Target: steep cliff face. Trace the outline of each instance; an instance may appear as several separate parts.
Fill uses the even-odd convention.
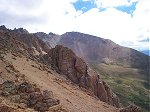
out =
[[[106,102],[111,105],[118,107],[119,107],[119,101],[117,97],[111,90],[107,84],[99,78],[99,75],[94,72],[82,59],[76,56],[72,50],[66,47],[60,46],[62,45],[57,45],[56,47],[51,49],[46,56],[44,56],[47,61],[52,64],[52,66],[58,70],[61,74],[65,75],[72,81],[82,87],[88,89],[86,90],[91,90],[94,94],[96,96],[102,101]]]

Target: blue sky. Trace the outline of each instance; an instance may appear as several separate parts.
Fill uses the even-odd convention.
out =
[[[136,8],[136,4],[139,2],[133,2],[131,5],[127,6],[126,5],[122,6],[114,7],[117,9],[123,12],[125,12],[132,15]]]
[[[120,45],[136,49],[141,50],[149,49],[150,43],[149,44],[150,32],[150,21],[149,23],[150,17],[150,0],[0,0],[0,14],[1,12],[0,21],[0,25],[5,25],[7,27],[12,29],[16,27],[17,28],[22,27],[26,29],[30,32],[35,32],[42,31],[47,33],[52,32],[60,35],[66,32],[72,31],[76,31],[93,35],[112,40],[113,41]]]
[[[85,1],[83,0],[79,0],[74,3],[73,4],[76,10],[82,10],[83,12],[83,13],[88,11],[89,10],[93,8],[96,8],[97,7],[94,1],[95,0],[89,0]],[[125,5],[115,6],[113,7],[116,8],[118,10],[123,11],[121,12],[125,12],[132,15],[132,14],[136,8],[136,4],[139,2],[136,1],[134,2],[133,3],[129,5]],[[100,7],[99,10],[102,11],[103,11],[107,8]]]
[[[91,9],[94,8],[96,8],[96,5],[93,0],[91,1],[86,1],[80,0],[74,3],[73,4],[75,8],[75,9],[80,11],[81,10],[84,12],[86,12]]]

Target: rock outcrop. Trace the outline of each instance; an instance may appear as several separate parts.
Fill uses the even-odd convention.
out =
[[[111,105],[118,107],[119,107],[119,101],[116,95],[114,94],[106,83],[100,79],[99,75],[94,72],[82,59],[76,56],[72,50],[66,47],[60,46],[62,45],[57,45],[56,47],[51,49],[48,53],[48,54],[44,56],[45,60],[47,60],[59,73],[64,75],[68,77],[71,81],[77,84],[81,87],[88,89],[86,90],[91,90],[94,94],[96,96],[102,101],[106,102]]]
[[[46,90],[42,92],[41,90],[28,82],[24,82],[17,84],[15,82],[7,80],[8,81],[6,81],[2,84],[0,86],[0,96],[7,98],[12,102],[15,103],[23,104],[26,107],[32,108],[37,111],[42,112],[44,112],[48,110],[50,106],[51,107],[55,105],[57,105],[59,104],[59,100],[53,98],[53,93],[50,91]],[[0,103],[0,112],[9,112],[9,107],[5,105],[1,105]]]
[[[138,107],[134,105],[130,105],[126,107],[119,110],[119,112],[142,112],[142,110]]]
[[[29,33],[26,29],[20,28],[16,29],[16,27],[13,31],[17,33]]]
[[[0,28],[0,30],[6,30],[8,29],[4,26],[6,25],[1,25]]]
[[[4,26],[0,26],[0,41],[1,41],[0,45],[0,49],[9,48],[9,49],[19,51],[30,54],[35,56],[36,55],[42,55],[47,53],[51,47],[50,45],[44,42],[40,39],[34,34],[28,33],[25,29],[21,28],[12,30],[6,29],[6,27]]]

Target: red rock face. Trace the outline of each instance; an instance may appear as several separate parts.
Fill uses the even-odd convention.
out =
[[[96,96],[102,101],[106,102],[111,105],[118,107],[119,107],[119,101],[118,99],[111,90],[106,83],[99,78],[98,74],[97,74],[90,68],[87,65],[82,59],[76,56],[73,52],[73,51],[66,47],[60,46],[62,45],[57,45],[56,47],[50,50],[47,55],[48,58],[45,60],[49,60],[50,64],[51,62],[59,72],[65,75],[72,81],[75,83],[80,85],[80,86],[92,91],[94,94]]]

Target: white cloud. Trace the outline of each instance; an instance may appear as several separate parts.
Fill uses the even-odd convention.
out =
[[[149,46],[148,42],[143,43],[139,41],[150,37],[150,22],[149,24],[150,16],[150,10],[149,6],[150,0],[142,0],[137,3],[136,10],[134,11],[132,17],[131,15],[113,8],[115,6],[123,5],[127,5],[139,0],[131,0],[129,3],[128,0],[113,0],[113,3],[109,0],[96,0],[98,6],[98,1],[102,3],[99,4],[104,7],[109,7],[104,11],[100,12],[98,8],[94,8],[84,13],[81,11],[76,11],[72,3],[78,1],[76,0],[22,0],[0,0],[0,11],[1,15],[0,20],[0,24],[4,24],[10,28],[19,27],[23,27],[32,32],[43,31],[47,33],[52,32],[60,34],[70,31],[77,31],[85,33],[91,34],[105,38],[110,39],[119,44],[130,47],[138,49],[145,49]]]

